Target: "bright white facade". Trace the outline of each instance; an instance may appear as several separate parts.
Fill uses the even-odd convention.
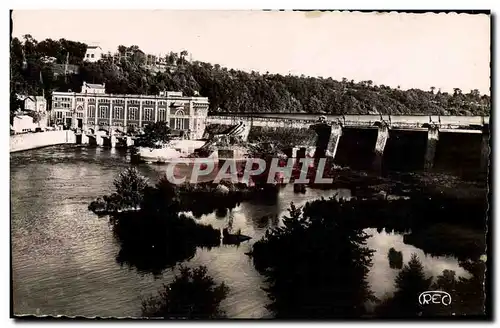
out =
[[[38,127],[38,125],[34,123],[33,124],[33,119],[31,116],[25,115],[16,115],[13,119],[12,129],[15,133],[19,133],[30,132],[35,131],[36,127]]]
[[[84,61],[92,62],[96,62],[102,58],[103,51],[102,50],[100,46],[88,46],[87,49],[86,53],[84,57]]]
[[[106,94],[104,85],[84,84],[80,93],[70,92],[53,92],[52,105],[52,122],[58,125],[63,125],[69,128],[78,128],[89,132],[117,130],[125,132],[129,129],[141,128],[149,124],[160,121],[167,122],[173,132],[186,136],[190,139],[198,139],[202,138],[205,127],[209,104],[208,97],[184,97],[181,92],[164,92],[160,95],[156,95]]]

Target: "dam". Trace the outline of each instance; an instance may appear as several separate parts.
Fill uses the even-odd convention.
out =
[[[291,146],[298,148],[314,148],[314,157],[330,156],[336,164],[357,169],[390,170],[438,170],[451,165],[458,174],[473,174],[487,171],[490,154],[490,139],[489,116],[445,116],[423,115],[336,115],[269,113],[245,113],[236,115],[228,113],[220,113],[207,117],[207,131],[213,126],[233,126],[244,123],[249,129],[248,141],[256,141],[259,135],[265,134],[269,140],[278,139],[284,134],[297,136],[297,144]]]

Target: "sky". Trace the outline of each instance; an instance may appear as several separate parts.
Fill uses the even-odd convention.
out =
[[[22,10],[13,12],[13,36],[20,37],[28,33],[39,41],[47,38],[58,39],[62,38],[89,43],[97,43],[106,51],[115,51],[118,45],[137,45],[146,53],[163,54],[173,51],[188,50],[193,59],[241,70],[300,75],[330,77],[340,80],[344,77],[354,81],[371,80],[378,85],[383,84],[404,89],[417,88],[428,90],[432,86],[451,93],[456,86],[466,92],[476,88],[483,94],[490,94],[490,17],[486,15],[450,14],[418,14],[337,12],[321,13],[317,12],[211,11],[132,10]]]

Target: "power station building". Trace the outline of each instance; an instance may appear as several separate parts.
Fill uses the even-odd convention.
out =
[[[207,97],[184,97],[181,92],[161,92],[157,95],[106,94],[105,85],[97,84],[91,84],[84,82],[80,93],[72,92],[53,92],[51,118],[52,122],[57,125],[62,125],[68,128],[78,128],[91,133],[100,130],[112,130],[125,132],[131,128],[137,129],[158,121],[167,122],[174,133],[184,135],[192,139],[201,139],[205,128],[205,123],[208,112],[209,102]]]

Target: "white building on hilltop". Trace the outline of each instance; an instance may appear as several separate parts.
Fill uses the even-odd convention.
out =
[[[87,49],[86,53],[84,57],[84,61],[92,62],[96,62],[102,58],[103,51],[101,47],[96,45],[89,45],[87,48]]]

